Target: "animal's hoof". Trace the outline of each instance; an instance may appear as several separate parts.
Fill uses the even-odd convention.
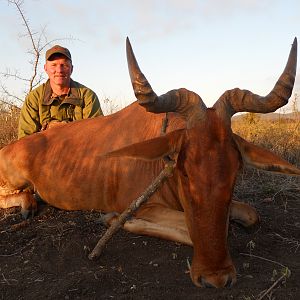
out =
[[[30,214],[31,210],[25,209],[21,209],[21,213],[22,217],[24,220],[28,219],[28,218]]]
[[[35,199],[33,194],[29,192],[23,192],[17,195],[21,198],[20,199],[21,213],[23,218],[26,219],[30,217],[34,217],[34,215],[37,210],[37,203]]]
[[[251,225],[243,223],[239,221],[233,220],[230,221],[232,222],[231,224],[233,227],[234,228],[235,226],[242,229],[242,230],[248,234],[252,234],[258,231],[260,227],[260,222],[254,223],[256,224],[251,224]]]
[[[110,213],[102,214],[101,215],[98,221],[100,223],[107,227],[109,227],[116,219],[117,217],[118,219],[119,213],[115,212],[108,212]]]
[[[37,207],[35,206],[27,208],[21,208],[21,214],[23,219],[26,220],[29,218],[33,218],[35,214],[37,211]]]
[[[258,231],[261,225],[260,223],[260,219],[259,221],[251,225],[246,227],[247,226],[242,226],[246,233],[251,234],[252,234]]]
[[[36,194],[33,194],[33,197],[36,202],[44,202],[44,201],[38,193],[34,193]]]

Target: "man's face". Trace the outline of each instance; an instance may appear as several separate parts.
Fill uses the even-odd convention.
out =
[[[72,74],[73,68],[71,61],[63,55],[56,55],[54,54],[51,58],[51,60],[47,60],[45,66],[44,64],[44,68],[48,76],[51,83],[62,87],[69,87],[71,74]]]

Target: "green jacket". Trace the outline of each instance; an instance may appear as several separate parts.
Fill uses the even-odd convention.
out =
[[[23,107],[22,107],[19,121],[18,134],[18,138],[21,138],[39,131],[52,121],[67,121],[67,122],[95,117],[103,115],[97,95],[90,89],[79,83],[72,80],[69,92],[66,96],[61,99],[53,94],[49,80],[46,83],[42,84],[30,92],[26,98]]]

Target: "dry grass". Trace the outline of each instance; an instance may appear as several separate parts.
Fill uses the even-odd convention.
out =
[[[20,110],[3,104],[1,104],[0,107],[0,149],[4,146],[17,139],[17,136],[18,122]]]
[[[268,149],[277,154],[291,163],[296,165],[300,163],[300,117],[292,120],[286,119],[282,116],[277,119],[272,121],[257,117],[247,117],[248,114],[237,121],[233,121],[232,125],[233,131],[244,138],[248,141],[261,146],[264,148]]]
[[[300,167],[300,116],[292,120],[287,120],[282,116],[272,121],[263,119],[255,115],[251,114],[238,119],[238,121],[233,121],[232,127],[234,132],[246,139],[248,141],[258,145],[275,153],[292,164]],[[265,201],[276,201],[282,204],[288,210],[288,200],[299,198],[299,177],[281,175],[260,171],[259,170],[245,167],[239,178],[235,191],[235,197],[253,202],[258,199]]]
[[[266,226],[273,220],[279,220],[278,214],[283,216],[284,221],[281,228],[276,227],[273,223],[270,227],[271,232],[267,238],[273,237],[285,244],[281,247],[287,251],[293,251],[297,252],[299,247],[299,239],[298,235],[294,235],[297,230],[297,218],[299,210],[298,204],[300,188],[300,177],[280,175],[261,171],[256,169],[245,167],[239,177],[235,188],[234,197],[243,201],[248,202],[257,209],[263,219],[262,223]],[[260,115],[252,114],[246,114],[231,123],[233,131],[247,140],[273,152],[296,166],[300,167],[300,115],[298,111],[294,110],[294,119],[286,119],[284,115],[280,115],[273,120],[267,120]],[[283,269],[288,270],[289,275],[285,274],[274,280],[272,276],[269,288],[261,292],[255,299],[273,299],[272,293],[285,285],[291,273],[290,268],[286,267]],[[297,268],[290,262],[288,262],[289,267],[293,269],[293,273],[297,274]],[[255,257],[272,263],[272,259],[259,256]],[[271,209],[267,211],[269,204],[273,209],[274,215]],[[273,258],[274,251],[267,256]],[[243,299],[254,299],[251,297],[245,297]],[[279,262],[273,261],[274,265]],[[270,239],[269,243],[274,242]]]

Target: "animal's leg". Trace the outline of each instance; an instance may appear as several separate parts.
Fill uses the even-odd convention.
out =
[[[233,200],[231,204],[230,211],[230,220],[231,220],[247,228],[251,227],[259,223],[260,218],[255,208],[251,207],[249,204]]]
[[[150,208],[144,209],[137,213],[137,216],[125,222],[123,228],[128,231],[136,234],[153,236],[189,245],[192,245],[187,226],[185,221],[185,217],[183,212],[163,207],[155,206],[151,206]],[[259,221],[259,217],[255,209],[248,204],[236,201],[232,201],[230,209],[230,219],[242,225],[247,228],[257,224]],[[104,216],[103,220],[106,225],[110,225],[117,219],[118,215],[117,213],[109,213]]]
[[[139,212],[137,216],[125,222],[123,228],[128,231],[136,234],[152,236],[188,245],[192,245],[192,242],[190,238],[186,224],[185,219],[184,213],[179,211],[163,207],[150,207],[152,208],[143,209],[141,213]],[[115,221],[117,217],[115,213],[110,213],[112,214],[108,214],[108,218],[105,217],[107,224],[111,225]]]
[[[8,208],[17,206],[21,206],[21,211],[23,218],[27,218],[30,212],[34,213],[37,209],[37,204],[32,193],[30,192],[20,192],[18,193],[6,195],[0,195],[0,208]]]

